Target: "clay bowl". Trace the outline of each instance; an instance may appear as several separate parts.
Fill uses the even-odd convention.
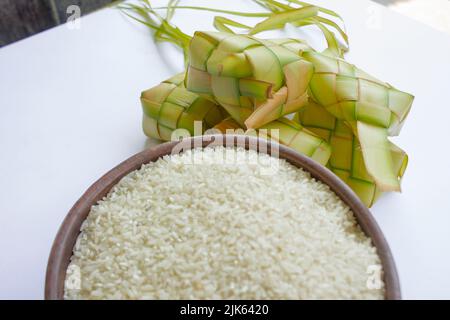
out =
[[[287,147],[253,137],[233,135],[210,135],[183,139],[183,150],[199,147],[204,147],[222,145],[243,147],[247,149],[252,149],[271,154],[278,151],[278,156],[294,165],[308,171],[315,178],[326,184],[350,207],[364,232],[371,238],[378,251],[384,272],[384,279],[386,292],[385,299],[401,299],[399,280],[391,252],[382,232],[370,212],[351,189],[329,170],[310,159]],[[175,146],[179,149],[179,142],[168,142],[146,150],[139,153],[126,160],[107,173],[91,186],[74,205],[65,218],[55,238],[48,262],[45,286],[45,299],[63,299],[64,281],[67,269],[75,242],[80,231],[80,227],[90,211],[91,206],[103,198],[120,179],[129,173],[140,168],[142,164],[148,163],[173,152]],[[266,147],[261,150],[262,145]]]

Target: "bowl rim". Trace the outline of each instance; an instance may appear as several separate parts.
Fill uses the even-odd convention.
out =
[[[165,155],[170,155],[177,145],[177,153],[199,147],[203,148],[217,146],[241,147],[255,150],[259,152],[270,154],[277,152],[280,159],[284,159],[290,163],[307,171],[315,178],[326,184],[351,208],[357,221],[366,235],[371,238],[380,258],[383,270],[383,278],[385,286],[385,299],[390,300],[402,299],[398,274],[390,248],[380,228],[369,210],[352,190],[339,178],[327,168],[290,148],[272,141],[245,135],[229,135],[215,134],[184,138],[182,148],[180,148],[180,141],[166,142],[138,153],[124,161],[105,174],[90,186],[70,210],[64,219],[53,242],[47,265],[44,296],[46,300],[59,300],[64,298],[64,283],[66,272],[81,225],[89,213],[92,206],[100,200],[127,174],[138,169],[144,164],[155,161]]]

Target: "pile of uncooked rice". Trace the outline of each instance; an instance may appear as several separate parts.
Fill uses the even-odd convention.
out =
[[[349,208],[324,184],[311,178],[310,174],[282,160],[242,149],[217,147],[187,151],[179,155],[168,156],[148,164],[124,177],[103,200],[93,207],[81,230],[66,277],[65,299],[340,299],[345,298],[382,299],[384,295],[383,282],[378,290],[368,286],[368,269],[380,265],[380,260],[370,239],[362,232]],[[276,168],[271,174],[261,168],[265,166]]]

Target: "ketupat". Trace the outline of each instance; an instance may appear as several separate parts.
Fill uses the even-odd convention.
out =
[[[400,186],[390,152],[390,143],[386,136],[398,133],[412,104],[412,96],[376,79],[340,58],[316,52],[303,42],[293,39],[269,41],[257,39],[253,37],[220,32],[196,32],[190,44],[189,61],[186,82],[187,89],[202,94],[206,94],[222,105],[241,126],[245,124],[246,128],[258,128],[276,119],[300,109],[307,101],[309,96],[337,118],[344,121],[350,126],[357,137],[361,147],[365,168],[381,191],[400,191]]]
[[[224,110],[216,104],[200,96],[185,89],[184,84],[184,72],[167,80],[152,88],[142,92],[141,97],[141,102],[143,110],[143,128],[146,135],[153,138],[167,141],[171,140],[172,132],[176,129],[184,129],[194,136],[194,121],[200,121],[202,125],[201,134],[207,129],[212,127],[228,116]]]
[[[319,136],[329,143],[332,149],[330,160],[327,165],[331,170],[350,186],[365,204],[370,208],[382,192],[368,172],[363,161],[360,143],[350,127],[327,111],[323,107],[312,101],[311,101],[297,113],[293,120],[300,123],[305,127]],[[392,143],[389,143],[390,153],[396,177],[400,181],[407,167],[408,158],[405,152]]]
[[[347,124],[358,138],[361,147],[365,165],[367,170],[382,191],[400,191],[400,186],[394,165],[390,157],[391,145],[387,137],[393,135],[398,135],[411,107],[414,97],[391,86],[373,77],[351,64],[340,58],[325,55],[304,47],[302,43],[298,44],[295,38],[280,44],[284,47],[289,48],[303,57],[314,65],[314,73],[310,82],[308,93],[311,98],[326,109],[330,113]]]
[[[248,128],[256,128],[300,109],[307,101],[307,87],[313,72],[312,64],[303,59],[296,54],[272,42],[260,40],[250,36],[219,32],[196,32],[191,41],[189,52],[189,64],[187,68],[186,83],[186,88],[190,91],[200,94],[205,94],[226,109],[229,114],[242,126],[244,125]]]
[[[302,107],[308,99],[313,101],[336,120],[336,129],[331,133],[335,146],[329,166],[338,159],[346,159],[359,166],[332,169],[357,192],[369,207],[382,191],[400,190],[399,181],[404,172],[407,162],[407,155],[387,139],[388,135],[398,134],[412,104],[413,96],[400,91],[385,83],[374,78],[342,59],[342,54],[348,50],[348,40],[345,30],[340,28],[335,22],[318,14],[324,14],[342,21],[342,18],[333,11],[296,0],[285,0],[287,5],[275,0],[254,0],[272,13],[248,13],[197,7],[176,7],[177,1],[170,1],[165,19],[156,13],[147,0],[142,0],[143,7],[131,5],[125,9],[137,13],[143,20],[138,20],[156,31],[154,35],[157,41],[168,41],[182,47],[187,65],[189,52],[206,56],[207,61],[211,52],[203,52],[202,46],[193,46],[189,42],[190,36],[169,23],[174,10],[178,8],[204,10],[248,17],[262,17],[266,19],[253,27],[222,17],[215,17],[214,26],[221,31],[225,31],[223,37],[248,38],[248,35],[235,35],[231,27],[247,30],[247,34],[254,34],[267,30],[282,29],[287,22],[295,26],[315,25],[319,27],[326,39],[328,47],[323,53],[316,52],[304,42],[296,39],[254,40],[266,47],[286,48],[299,57],[300,61],[312,63],[314,71],[307,86],[307,96],[302,90]],[[223,88],[230,88],[229,80],[217,82],[219,102],[212,87],[209,72],[198,72],[194,76],[194,82],[199,88],[198,94],[215,103],[227,104],[227,99],[236,102],[235,96],[239,95],[239,105],[250,106],[246,111],[241,108],[228,108],[235,120],[239,121],[239,126],[257,127],[267,125],[269,121],[288,113],[284,108],[288,93],[287,86],[281,87],[276,91],[276,81],[271,83],[271,89],[265,82],[256,84],[254,76],[244,77],[249,68],[238,49],[243,43],[236,42],[232,46],[232,50],[218,53],[212,63],[210,71],[207,64],[204,70],[214,72],[220,77],[223,70],[232,70],[244,66],[237,71],[245,74],[231,74],[230,78],[237,78],[243,84],[238,83],[230,98]],[[258,63],[260,70],[271,70],[270,60],[261,59]],[[347,45],[341,45],[330,28],[336,29]],[[315,126],[327,127],[325,118],[315,119]],[[303,79],[296,70],[292,74],[299,79]],[[190,69],[187,78],[198,70]],[[222,41],[216,32],[215,40]],[[218,48],[221,44],[216,42],[213,46]],[[352,148],[348,147],[348,141],[352,141]],[[320,128],[311,128],[312,131],[320,131]],[[267,78],[277,79],[273,74]],[[303,113],[301,108],[297,121]],[[286,81],[286,74],[280,76]],[[201,90],[210,87],[205,93]],[[342,143],[336,143],[340,138]],[[361,184],[363,180],[368,184]]]

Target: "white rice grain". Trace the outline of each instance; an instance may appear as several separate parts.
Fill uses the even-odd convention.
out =
[[[168,156],[146,165],[123,178],[104,199],[94,206],[82,227],[66,279],[65,299],[349,299],[382,299],[384,294],[383,282],[377,290],[367,286],[369,266],[380,265],[380,260],[370,239],[360,230],[351,211],[326,185],[315,180],[306,172],[280,160],[276,174],[261,174],[256,164],[242,161],[238,164],[223,164],[223,155],[245,159],[249,155],[254,157],[256,152],[240,149],[217,147],[184,152],[180,155]],[[278,160],[264,155],[266,161],[273,162]],[[196,160],[195,164],[186,164],[193,156]]]

